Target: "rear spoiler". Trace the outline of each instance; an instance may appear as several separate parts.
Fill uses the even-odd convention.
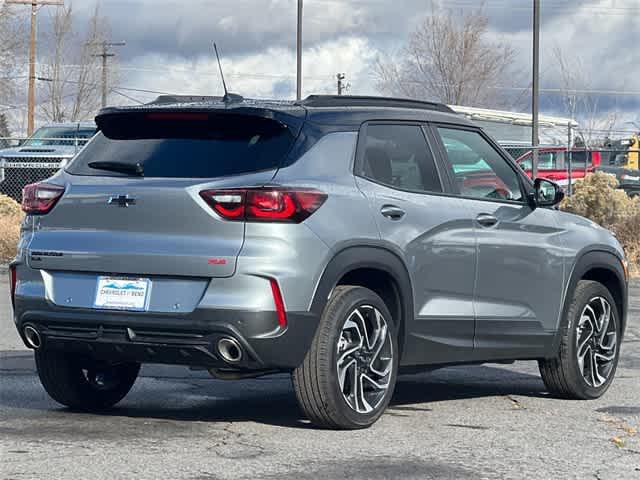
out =
[[[306,110],[299,107],[271,108],[269,106],[249,105],[242,103],[203,102],[202,99],[208,97],[194,97],[200,101],[193,103],[171,103],[175,98],[163,98],[160,102],[141,106],[121,107],[110,107],[102,109],[95,118],[98,129],[108,138],[119,139],[146,138],[143,133],[150,128],[154,129],[161,125],[161,130],[168,132],[173,130],[187,136],[190,129],[197,130],[205,122],[209,123],[209,128],[218,124],[228,127],[235,124],[240,128],[250,117],[266,125],[270,123],[286,127],[295,139],[298,135],[306,117]],[[183,96],[179,100],[186,100]]]

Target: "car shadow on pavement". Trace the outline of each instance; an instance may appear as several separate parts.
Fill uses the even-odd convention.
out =
[[[259,379],[228,382],[212,379],[202,372],[191,372],[185,369],[174,367],[152,366],[143,370],[141,378],[130,393],[119,405],[103,414],[107,416],[152,419],[180,422],[253,422],[289,428],[311,428],[310,423],[303,418],[297,405],[295,395],[288,375],[281,374]],[[499,366],[467,366],[445,368],[427,373],[400,376],[389,410],[389,415],[406,416],[414,412],[429,412],[431,403],[454,400],[513,395],[535,397],[546,395],[542,381],[538,375],[516,371]],[[69,415],[69,421],[76,415],[72,411],[61,407],[44,395],[36,375],[31,352],[0,352],[0,373],[4,384],[20,382],[28,387],[6,388],[0,396],[2,408],[45,412],[55,410],[60,414]]]

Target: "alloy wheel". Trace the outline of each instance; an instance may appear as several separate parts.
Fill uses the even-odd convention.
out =
[[[611,304],[604,297],[594,297],[588,302],[579,318],[576,339],[576,352],[579,371],[588,385],[595,388],[600,387],[607,382],[614,368],[618,345],[616,317],[612,310]]]
[[[363,305],[356,308],[347,318],[342,328],[337,347],[337,368],[339,387],[346,402],[354,411],[363,414],[371,413],[382,403],[390,386],[393,367],[393,344],[387,321],[378,309],[369,305]]]

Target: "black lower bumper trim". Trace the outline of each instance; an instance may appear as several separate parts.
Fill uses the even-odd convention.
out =
[[[312,341],[318,321],[312,313],[287,313],[288,324],[286,329],[273,329],[279,323],[275,312],[249,312],[216,310],[198,311],[180,318],[135,314],[124,312],[98,312],[94,310],[66,309],[55,308],[49,310],[41,309],[21,312],[16,322],[20,335],[26,322],[36,326],[42,337],[42,348],[59,349],[80,353],[107,360],[146,363],[177,364],[210,368],[231,368],[242,371],[277,370],[290,370],[301,364]],[[218,340],[230,336],[240,344],[243,355],[240,361],[232,364],[224,361],[217,351]]]

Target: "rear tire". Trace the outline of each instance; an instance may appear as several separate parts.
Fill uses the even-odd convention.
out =
[[[579,281],[576,288],[565,318],[561,325],[561,342],[557,358],[539,360],[539,367],[542,378],[548,391],[554,396],[570,399],[597,399],[606,392],[614,377],[617,366],[619,354],[621,330],[617,306],[608,289],[598,282],[590,281]]]
[[[41,383],[50,397],[59,403],[73,409],[83,411],[98,411],[108,409],[123,399],[132,387],[138,375],[140,368],[140,364],[134,363],[122,363],[115,365],[106,364],[84,356],[42,349],[35,352],[36,366]]]
[[[340,286],[335,288],[323,313],[315,337],[303,363],[292,374],[293,385],[300,407],[313,424],[321,427],[339,429],[356,429],[367,428],[377,421],[387,408],[395,387],[398,365],[397,331],[388,308],[380,297],[369,289],[353,286]]]

